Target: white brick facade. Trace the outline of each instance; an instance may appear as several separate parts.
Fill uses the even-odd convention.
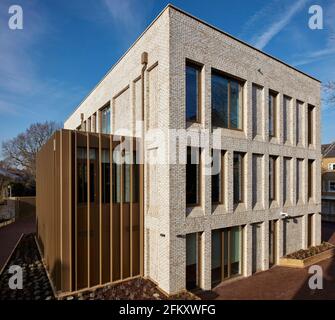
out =
[[[148,53],[149,61],[145,77],[146,128],[159,128],[168,135],[168,129],[185,129],[185,63],[188,58],[202,65],[202,123],[190,125],[187,129],[197,135],[197,129],[211,129],[211,69],[216,69],[245,81],[243,88],[243,131],[221,129],[222,140],[219,148],[226,151],[224,164],[225,180],[225,202],[212,210],[211,195],[211,177],[203,175],[201,179],[201,206],[195,208],[186,215],[186,169],[184,164],[161,164],[154,167],[146,165],[145,196],[145,275],[153,279],[167,293],[176,293],[186,287],[186,234],[201,232],[201,269],[200,284],[203,289],[211,289],[211,230],[243,225],[243,276],[252,274],[253,262],[257,270],[266,270],[269,266],[268,242],[269,220],[278,220],[277,235],[277,258],[282,255],[307,246],[307,214],[313,214],[313,244],[321,242],[321,195],[320,172],[321,151],[320,138],[320,82],[188,15],[169,5],[82,103],[65,124],[66,129],[75,129],[81,124],[81,112],[86,120],[110,101],[112,110],[112,133],[118,126],[132,130],[140,107],[141,55],[144,51]],[[233,201],[233,152],[245,152],[245,201],[234,210]],[[278,91],[278,138],[269,138],[268,110],[267,105],[269,90]],[[308,200],[306,183],[301,184],[303,197],[297,203],[297,172],[306,181],[309,159],[314,161],[314,195],[312,200]],[[278,155],[278,200],[269,204],[269,158]],[[314,105],[314,145],[307,146],[307,105]],[[168,154],[173,145],[168,141],[165,145],[152,144],[146,148],[146,157],[155,152]],[[252,251],[253,231],[257,222],[257,251]],[[282,210],[292,217],[285,222],[278,217]],[[289,112],[284,112],[286,96],[291,98]],[[284,188],[288,189],[290,201],[284,202]],[[285,163],[289,165],[289,178],[284,175]],[[200,145],[203,154],[213,146]]]

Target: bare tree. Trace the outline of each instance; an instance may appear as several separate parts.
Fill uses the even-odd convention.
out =
[[[3,154],[5,163],[12,168],[14,168],[24,172],[26,176],[31,177],[32,180],[35,180],[36,167],[35,160],[37,153],[43,145],[52,135],[55,131],[61,127],[60,124],[53,122],[47,122],[43,123],[37,123],[30,126],[25,132],[20,134],[16,137],[7,141],[3,142],[2,147],[2,154]]]
[[[324,89],[326,96],[325,101],[330,104],[333,105],[335,105],[335,81],[329,81],[328,83],[324,84]]]

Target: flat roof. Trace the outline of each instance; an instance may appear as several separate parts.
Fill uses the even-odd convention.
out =
[[[170,3],[157,15],[157,16],[148,26],[126,51],[117,61],[107,72],[102,78],[94,87],[81,101],[74,111],[72,112],[70,116],[76,112],[82,104],[87,98],[91,94],[116,66],[134,46],[158,19],[165,11],[167,8],[171,8],[199,22],[225,35],[260,53],[275,60],[280,63],[320,83],[320,80],[296,68],[273,56],[261,50],[256,48],[249,44],[214,26],[197,17],[194,16]]]

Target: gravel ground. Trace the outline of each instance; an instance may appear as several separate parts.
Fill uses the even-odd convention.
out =
[[[34,239],[34,233],[28,235],[24,235],[18,245],[0,277],[0,300],[51,300],[55,299],[53,292]],[[195,300],[194,296],[187,292],[174,296],[168,297],[160,291],[154,283],[149,280],[141,278],[137,278],[132,280],[127,281],[95,290],[89,290],[79,294],[62,298],[62,300],[165,300],[169,299],[174,300]],[[11,290],[8,284],[10,277],[14,275],[9,273],[9,268],[13,265],[21,266],[23,273],[23,290]]]
[[[24,235],[13,254],[0,277],[0,300],[49,300],[54,299],[53,291],[41,260],[34,238],[34,234],[30,234],[28,235]],[[23,286],[23,290],[11,290],[8,285],[10,277],[14,275],[9,273],[9,267],[15,265],[22,267]]]
[[[132,280],[127,281],[114,285],[109,285],[103,288],[95,290],[88,291],[72,296],[64,297],[63,300],[193,300],[196,298],[188,292],[184,292],[178,295],[174,296],[168,297],[160,291],[154,283],[149,280],[141,278],[137,278]]]

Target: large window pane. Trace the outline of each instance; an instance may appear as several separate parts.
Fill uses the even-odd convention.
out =
[[[214,73],[212,76],[212,125],[218,127],[228,128],[228,80],[222,76]]]
[[[186,121],[199,121],[200,99],[199,101],[200,93],[200,67],[188,64],[186,67]]]
[[[269,95],[269,133],[270,137],[275,137],[276,135],[276,103],[277,95],[274,93],[270,92]]]
[[[234,81],[230,81],[230,128],[233,129],[242,129],[241,120],[242,119],[241,114],[241,101],[242,103],[240,96],[240,87],[239,83]]]
[[[110,114],[110,106],[108,106],[101,110],[101,123],[102,127],[101,129],[102,133],[106,134],[110,134],[111,133],[111,129],[110,125],[111,121]]]
[[[226,77],[218,73],[214,72],[212,75],[212,125],[216,127],[220,127],[232,129],[242,129],[242,103],[243,97],[241,84],[237,81]]]
[[[223,163],[223,159],[224,155],[223,151],[217,150],[212,152],[213,162],[212,173],[213,173],[211,177],[212,181],[212,203],[215,204],[219,204],[223,203],[223,187],[224,179],[223,174],[224,170]]]
[[[234,194],[234,203],[237,204],[241,202],[243,202],[243,155],[239,153],[234,153],[233,168],[233,174]]]
[[[188,234],[186,237],[186,283],[187,289],[193,289],[198,286],[197,285],[198,273],[197,275],[198,263],[198,238],[197,232],[192,234]]]
[[[212,284],[216,284],[221,282],[222,270],[221,266],[222,264],[222,258],[221,251],[222,253],[222,248],[221,243],[222,245],[221,236],[222,234],[220,230],[215,230],[213,231],[212,232]]]
[[[194,205],[198,205],[199,203],[199,189],[200,185],[199,176],[199,164],[197,163],[199,158],[199,157],[195,155],[198,155],[199,150],[193,150],[194,154],[193,160],[192,157],[192,148],[188,148],[187,150],[187,154],[186,177],[186,199],[187,205],[191,206]]]
[[[231,229],[230,234],[230,239],[231,245],[230,249],[231,267],[231,275],[237,275],[241,273],[241,265],[240,261],[241,253],[241,234],[240,227],[235,227]]]
[[[269,160],[269,200],[271,201],[276,200],[276,158],[274,157],[270,157]]]

